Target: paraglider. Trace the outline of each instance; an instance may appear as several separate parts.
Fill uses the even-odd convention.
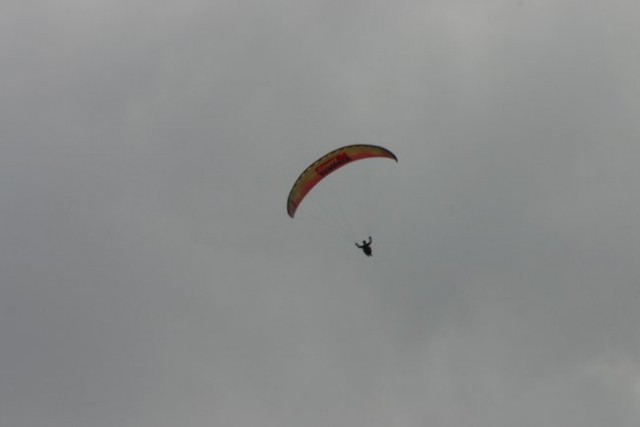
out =
[[[368,242],[364,240],[362,241],[362,245],[358,245],[358,243],[355,243],[355,246],[362,250],[364,254],[368,257],[372,257],[372,250],[371,248],[372,240],[371,236],[369,236],[369,240]]]
[[[362,144],[355,144],[342,147],[332,151],[321,157],[306,168],[297,178],[290,191],[287,200],[287,213],[293,219],[297,210],[302,202],[312,189],[321,181],[340,168],[353,162],[360,160],[374,158],[388,158],[397,162],[398,160],[395,154],[389,150],[381,146]],[[356,244],[357,247],[362,250],[367,257],[372,256],[371,244],[372,240],[369,235],[369,241],[363,240],[362,245]]]

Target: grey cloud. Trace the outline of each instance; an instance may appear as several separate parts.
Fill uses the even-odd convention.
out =
[[[2,6],[0,153],[0,424],[15,426],[324,425],[489,426],[634,426],[639,422],[638,276],[637,117],[638,55],[637,6],[620,1],[588,6],[576,1],[398,2],[193,2],[170,5],[147,2],[65,2],[45,6],[15,1]],[[285,199],[290,185],[306,164],[337,145],[359,142],[388,145],[401,160],[374,184],[374,258],[366,260],[339,231],[286,217]]]

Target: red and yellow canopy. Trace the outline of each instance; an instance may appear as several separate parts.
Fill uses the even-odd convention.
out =
[[[287,211],[290,217],[293,218],[298,207],[305,197],[317,183],[336,170],[345,165],[358,160],[369,158],[389,158],[397,161],[397,157],[389,150],[380,146],[359,144],[360,145],[351,145],[339,148],[330,152],[314,162],[303,171],[297,179],[290,191],[287,202]]]

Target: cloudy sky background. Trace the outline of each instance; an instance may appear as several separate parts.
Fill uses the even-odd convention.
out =
[[[634,0],[555,0],[243,1],[7,0],[0,7],[0,395],[0,425],[14,427],[387,426],[482,427],[523,426],[636,427],[640,422],[640,195],[640,76],[640,5]],[[379,143],[398,153],[399,165],[376,163],[384,179],[375,174],[374,257],[368,260],[346,240],[309,220],[290,220],[285,211],[286,192],[302,169],[326,151],[350,143]]]

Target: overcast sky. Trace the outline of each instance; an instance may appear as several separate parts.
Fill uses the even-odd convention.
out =
[[[371,0],[188,0],[169,2],[145,0],[5,0],[0,6],[0,423],[8,427],[256,427],[540,427],[637,427],[640,423],[640,25],[640,4],[635,0]],[[286,195],[301,170],[327,151],[354,142],[383,145],[398,154],[399,163],[378,160],[365,182],[377,207],[371,209],[374,258],[368,259],[344,236],[303,216],[315,207],[311,199],[294,221],[286,215]]]

